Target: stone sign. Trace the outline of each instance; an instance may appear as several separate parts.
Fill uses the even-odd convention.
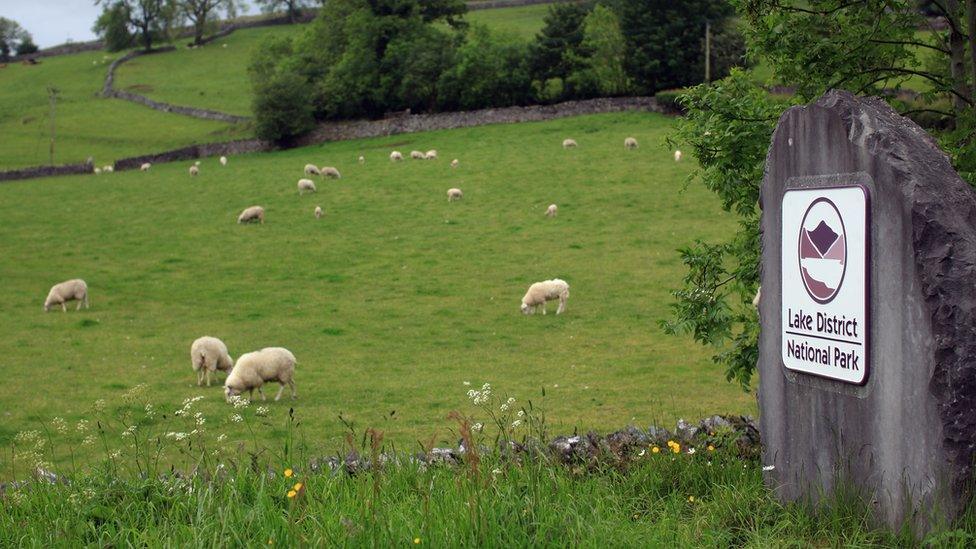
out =
[[[759,399],[767,483],[783,501],[816,501],[840,487],[860,491],[879,521],[897,527],[908,521],[922,530],[956,516],[970,499],[976,434],[976,192],[954,172],[948,158],[926,132],[881,101],[832,90],[810,106],[790,108],[780,119],[769,149],[761,192],[762,244],[759,358]]]

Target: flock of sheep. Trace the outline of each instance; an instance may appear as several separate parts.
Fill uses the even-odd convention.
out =
[[[197,386],[211,385],[211,376],[218,370],[228,373],[224,384],[225,398],[229,401],[247,390],[252,398],[254,389],[265,399],[262,387],[265,383],[276,382],[281,385],[275,399],[279,400],[286,386],[290,387],[292,398],[296,398],[294,372],[297,362],[293,353],[283,347],[269,347],[242,355],[234,362],[224,342],[214,337],[204,336],[193,341],[190,352],[192,368],[197,374]],[[565,311],[569,295],[569,283],[557,278],[531,284],[521,301],[521,313],[529,315],[540,311],[545,316],[547,302],[558,301],[557,315]],[[58,305],[66,312],[66,302],[79,301],[76,310],[90,306],[88,287],[84,280],[74,279],[53,285],[44,303],[45,312]],[[334,167],[305,164],[304,175],[340,179],[342,174]],[[265,209],[256,205],[244,209],[236,220],[239,224],[264,221]],[[302,177],[297,184],[299,195],[317,191],[314,180]],[[437,160],[437,150],[414,151],[409,154],[413,160]],[[463,199],[463,193],[458,187],[447,190],[448,202]],[[639,146],[635,138],[629,137],[624,140],[625,149],[635,149]],[[392,151],[389,156],[392,163],[401,161],[405,158],[400,151]],[[550,204],[544,214],[548,217],[555,217],[559,207],[555,204]],[[565,139],[562,143],[563,148],[573,148],[578,146],[574,139]],[[188,168],[191,176],[199,175],[200,161]],[[114,171],[111,166],[93,169],[96,174]],[[323,214],[321,206],[315,206],[314,215],[318,220]],[[143,163],[139,169],[144,172],[151,170],[151,163]],[[673,157],[676,162],[681,160],[681,150],[676,150]],[[218,161],[225,167],[229,160],[223,155]],[[459,160],[455,158],[450,164],[452,168],[458,168]],[[365,163],[365,157],[359,156],[359,164]],[[760,299],[758,293],[754,304]]]

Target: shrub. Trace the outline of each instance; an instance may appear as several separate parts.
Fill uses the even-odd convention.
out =
[[[670,89],[660,91],[655,94],[654,97],[660,106],[668,113],[684,113],[684,107],[680,101],[680,97],[686,93],[687,93],[687,89]]]
[[[293,72],[284,71],[275,74],[270,80],[256,84],[253,109],[256,121],[256,133],[259,138],[277,142],[287,141],[308,131],[314,127],[313,106],[312,108],[313,90],[311,84],[303,77]]]
[[[529,102],[533,95],[529,68],[526,62],[527,47],[517,41],[493,34],[481,26],[474,26],[466,43],[459,48],[457,55],[457,63],[443,74],[439,86],[441,90],[440,107],[446,109],[470,109],[509,106]]]

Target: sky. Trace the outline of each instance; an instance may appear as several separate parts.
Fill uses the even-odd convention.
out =
[[[96,6],[94,0],[0,0],[0,16],[16,21],[31,34],[39,47],[44,48],[64,43],[69,39],[76,42],[88,41],[96,38],[91,29],[101,10],[101,6]],[[248,10],[239,10],[240,13],[248,13]],[[253,7],[249,10],[254,11]]]

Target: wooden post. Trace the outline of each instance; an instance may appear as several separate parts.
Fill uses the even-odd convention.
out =
[[[54,166],[55,133],[55,125],[56,103],[59,92],[58,88],[48,87],[47,89],[49,97],[50,107],[50,133],[49,156],[49,165]]]
[[[710,22],[706,19],[705,32],[705,45],[704,80],[706,83],[711,81],[710,59],[711,39],[710,26]]]

